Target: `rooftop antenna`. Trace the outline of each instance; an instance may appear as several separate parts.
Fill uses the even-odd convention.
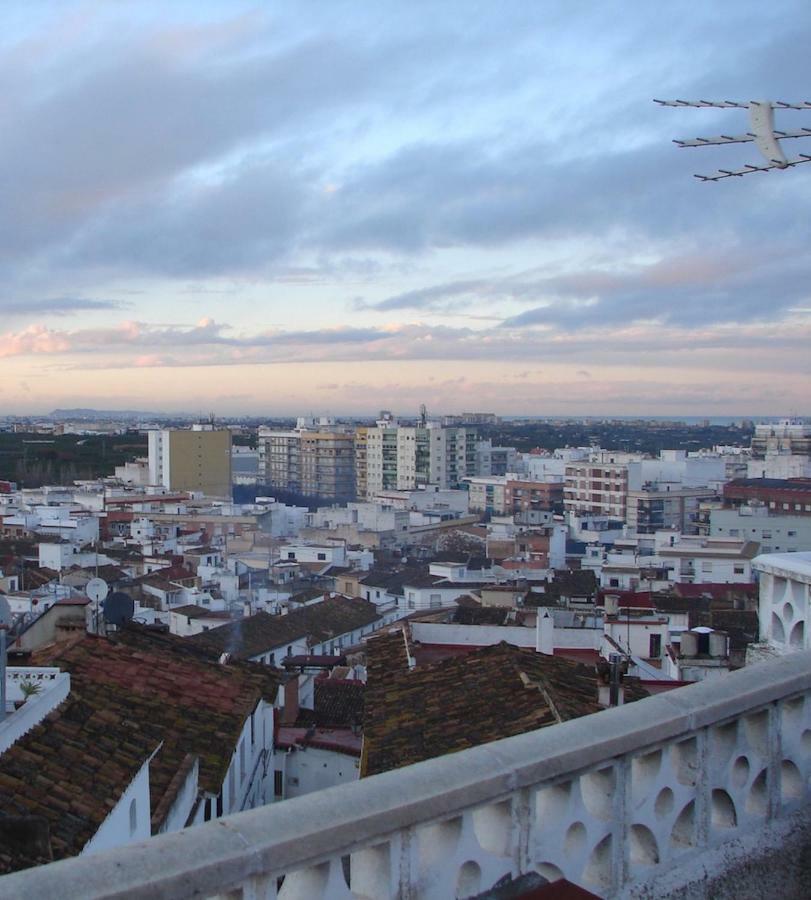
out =
[[[793,131],[776,130],[774,126],[774,110],[811,110],[811,101],[802,101],[797,103],[763,100],[744,102],[726,100],[719,101],[653,100],[661,106],[730,109],[748,109],[750,130],[742,134],[701,137],[689,140],[673,140],[680,149],[712,145],[754,142],[766,161],[766,165],[745,164],[742,169],[734,170],[720,169],[713,175],[695,175],[700,181],[716,181],[733,176],[738,177],[756,172],[767,172],[773,169],[785,169],[811,161],[811,155],[802,153],[792,159],[786,158],[780,141],[791,138],[811,137],[811,128],[804,127]]]
[[[109,589],[107,583],[98,576],[89,580],[85,587],[85,594],[91,602],[91,606],[93,618],[93,630],[97,635],[100,631],[99,627],[100,613],[100,604],[106,599]]]
[[[420,405],[420,421],[421,427],[425,427],[427,420],[427,409],[424,403]]]
[[[120,591],[109,595],[103,603],[103,614],[106,624],[118,627],[122,627],[125,623],[133,618],[134,610],[134,601],[132,597]]]

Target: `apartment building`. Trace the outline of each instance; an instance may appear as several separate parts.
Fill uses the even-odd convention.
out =
[[[773,454],[811,455],[811,426],[798,419],[783,419],[776,423],[760,423],[755,426],[755,433],[752,438],[751,445],[752,457],[762,459]]]
[[[196,425],[189,429],[174,429],[152,430],[148,432],[149,466],[149,479],[151,484],[161,485],[168,491],[189,491],[198,492],[213,498],[230,499],[232,494],[232,442],[230,430],[216,428],[212,425]]]
[[[477,434],[474,428],[447,427],[430,422],[416,426],[405,426],[389,420],[380,422],[375,428],[368,429],[366,437],[366,482],[367,498],[371,499],[381,491],[396,490],[411,490],[420,486],[431,484],[443,489],[457,489],[466,478],[476,475]]]
[[[294,430],[276,430],[263,428],[259,429],[260,457],[263,462],[263,470],[260,474],[268,485],[279,489],[332,500],[346,500],[355,498],[356,470],[354,430],[337,426],[332,418],[323,417],[319,419],[300,418]]]
[[[625,521],[627,525],[641,534],[651,534],[664,529],[675,529],[686,534],[697,534],[699,529],[699,509],[702,503],[713,500],[717,497],[716,489],[707,487],[700,488],[674,487],[653,482],[640,490],[628,490]]]
[[[728,507],[736,507],[748,505],[752,503],[762,503],[772,512],[786,515],[811,516],[811,478],[778,479],[774,478],[741,478],[728,483],[723,488],[724,505]]]
[[[714,508],[709,511],[709,537],[718,537],[743,538],[759,542],[761,553],[795,552],[811,550],[811,515],[790,514],[780,511],[770,510],[767,505],[754,503],[734,508]]]
[[[469,494],[469,509],[473,512],[480,512],[498,516],[502,516],[508,514],[507,497],[507,478],[502,476],[488,476],[486,477],[475,477],[467,479]]]
[[[505,489],[505,503],[508,513],[514,514],[538,510],[552,510],[561,511],[563,507],[564,493],[564,484],[559,481],[538,481],[527,479],[516,479],[507,477]]]
[[[477,448],[476,473],[481,476],[503,476],[510,472],[517,471],[519,464],[519,453],[512,447],[493,446],[490,440],[477,441]]]
[[[639,456],[598,450],[591,453],[589,460],[567,462],[565,469],[564,492],[565,511],[577,514],[587,513],[625,520],[628,490],[628,462],[641,460]]]
[[[360,426],[355,428],[355,484],[356,496],[360,499],[366,499],[368,495],[367,460],[367,452],[368,428],[364,426]]]
[[[752,457],[748,464],[748,477],[753,478],[811,478],[811,426],[797,419],[784,419],[777,423],[757,425],[752,439],[751,450]]]
[[[318,496],[334,500],[346,500],[355,498],[355,445],[353,432],[327,431],[302,431],[300,441],[300,478],[301,492],[307,495]]]

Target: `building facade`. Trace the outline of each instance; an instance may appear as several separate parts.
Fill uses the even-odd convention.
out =
[[[477,439],[475,428],[445,427],[433,423],[417,426],[405,426],[392,422],[381,422],[374,428],[368,429],[366,436],[366,497],[371,499],[381,492],[391,490],[410,490],[426,485],[435,485],[441,489],[457,489],[466,478],[476,475]]]
[[[171,491],[189,491],[198,492],[213,498],[230,499],[232,492],[232,442],[230,430],[203,425],[197,425],[189,430],[169,429],[149,431],[148,437],[150,482]]]
[[[628,490],[628,455],[599,452],[586,461],[578,461],[567,464],[565,470],[564,495],[564,505],[567,512],[595,514],[621,520],[625,519]]]

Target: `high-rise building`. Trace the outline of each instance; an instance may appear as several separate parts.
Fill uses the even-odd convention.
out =
[[[259,472],[267,485],[294,492],[301,492],[300,465],[300,433],[296,431],[275,431],[267,429],[259,429],[259,442],[262,449],[260,456],[264,461],[264,470]]]
[[[400,425],[393,421],[380,421],[377,426],[366,430],[366,497],[371,498],[384,490],[409,490],[430,484],[443,489],[459,488],[464,479],[476,475],[477,445],[476,429],[447,427],[431,422],[413,426]]]
[[[335,426],[334,420],[325,418],[319,420],[300,418],[295,429],[291,431],[279,431],[263,428],[259,430],[259,439],[264,467],[260,475],[270,487],[331,500],[350,500],[356,498],[355,473],[356,467],[354,430]]]
[[[369,428],[362,426],[355,428],[355,480],[356,494],[358,498],[363,499],[367,498],[367,441]]]
[[[300,476],[301,492],[306,495],[317,496],[333,500],[350,500],[355,498],[355,432],[329,431],[302,431],[300,438]]]
[[[189,491],[198,492],[213,498],[230,499],[232,494],[231,431],[227,429],[220,429],[210,425],[196,425],[191,429],[170,429],[150,431],[148,435],[149,461],[149,479],[152,484],[161,485],[170,491]]]
[[[587,461],[574,461],[565,466],[564,503],[566,511],[579,514],[594,514],[620,520],[625,519],[628,488],[628,462],[635,458],[626,454],[603,451],[593,451]]]

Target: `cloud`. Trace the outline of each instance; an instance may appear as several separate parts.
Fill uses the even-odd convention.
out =
[[[811,318],[796,315],[774,323],[725,324],[721,323],[663,329],[655,323],[616,326],[586,325],[577,331],[498,327],[480,328],[440,326],[423,323],[393,323],[378,327],[243,332],[205,316],[195,325],[162,325],[133,321],[102,329],[53,330],[42,324],[0,336],[2,356],[53,357],[60,368],[75,369],[225,367],[313,362],[369,363],[388,360],[392,365],[416,361],[443,363],[453,360],[463,365],[548,361],[579,365],[578,378],[593,376],[593,366],[649,369],[686,366],[723,371],[741,369],[782,374],[787,378],[806,374],[807,362],[804,351],[811,341]]]
[[[6,316],[37,316],[41,315],[62,316],[73,315],[80,312],[118,310],[131,304],[119,301],[101,300],[77,297],[55,297],[46,299],[21,300],[11,299],[5,300],[0,297],[0,311]]]
[[[670,139],[747,128],[742,111],[662,109],[650,102],[653,95],[797,98],[792,93],[811,78],[808,17],[800,0],[779,0],[770,8],[745,0],[729,13],[681,1],[617,16],[618,5],[577,2],[563,11],[527,4],[471,9],[454,0],[426,11],[422,4],[388,4],[382,13],[351,4],[323,5],[315,17],[303,10],[200,5],[180,16],[169,6],[145,0],[138,8],[94,3],[75,10],[47,9],[7,27],[0,42],[0,75],[5,85],[0,153],[0,270],[6,295],[0,355],[79,369],[138,366],[144,379],[160,368],[261,365],[300,361],[489,364],[493,369],[517,359],[528,371],[562,359],[596,376],[598,366],[696,365],[781,373],[788,381],[804,365],[811,264],[805,210],[811,200],[811,174],[799,169],[701,185],[690,174],[753,160],[752,146],[677,150]],[[803,115],[780,112],[779,127],[795,127]]]

